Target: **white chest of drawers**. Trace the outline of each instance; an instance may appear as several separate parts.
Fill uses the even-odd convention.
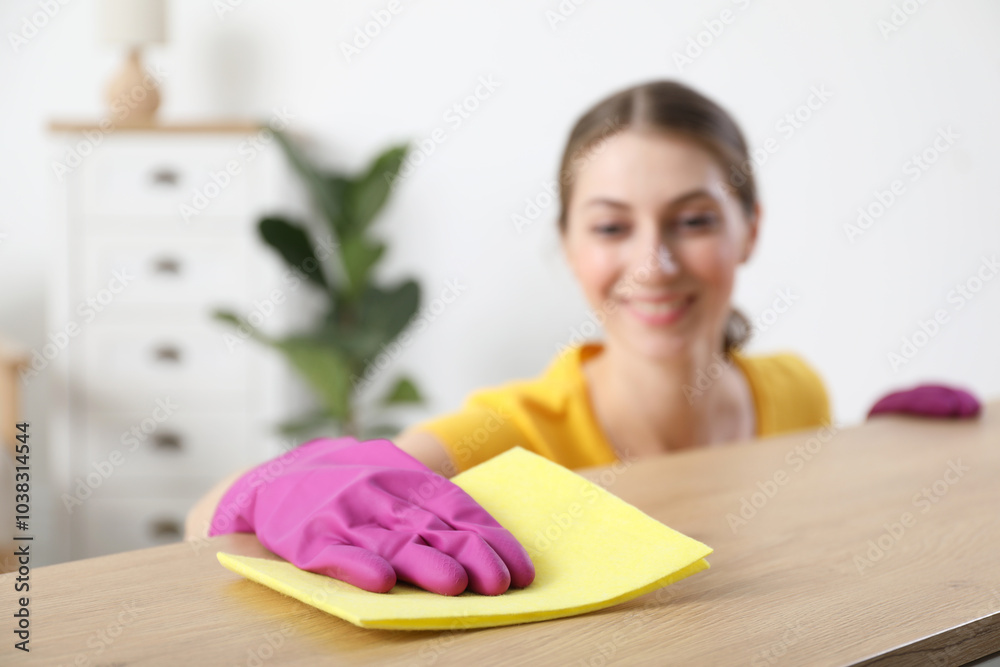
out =
[[[209,317],[213,308],[228,308],[245,317],[277,290],[286,298],[265,316],[261,329],[275,331],[293,316],[296,300],[279,259],[259,239],[255,224],[263,213],[285,208],[290,176],[276,140],[255,126],[179,127],[100,133],[100,129],[53,125],[55,199],[45,376],[50,390],[50,456],[58,533],[67,559],[89,557],[181,540],[186,511],[215,481],[238,468],[270,458],[287,445],[274,434],[273,425],[289,415],[289,376],[279,355],[253,342],[230,336],[235,331]]]

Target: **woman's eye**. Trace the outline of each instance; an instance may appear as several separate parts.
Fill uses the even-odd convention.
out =
[[[703,229],[712,227],[717,221],[717,216],[712,213],[705,213],[684,217],[679,219],[679,226],[686,229]]]
[[[594,227],[594,231],[599,235],[610,236],[618,235],[626,229],[625,225],[621,223],[603,223],[605,224],[600,224]]]

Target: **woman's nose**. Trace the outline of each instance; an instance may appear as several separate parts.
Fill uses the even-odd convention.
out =
[[[651,282],[675,277],[680,271],[679,263],[667,243],[658,238],[656,243],[649,244],[640,252],[632,263],[632,272],[638,282]]]
[[[661,271],[666,274],[676,274],[679,269],[667,245],[662,243],[657,250],[657,263]]]

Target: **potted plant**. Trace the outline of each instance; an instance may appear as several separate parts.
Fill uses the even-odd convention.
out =
[[[370,226],[389,198],[393,182],[407,152],[407,145],[393,146],[381,153],[361,173],[349,174],[322,170],[312,163],[282,131],[274,133],[295,171],[302,178],[315,210],[334,238],[335,249],[323,261],[317,252],[318,245],[303,222],[283,216],[266,216],[257,223],[260,236],[302,278],[304,283],[321,295],[323,311],[311,329],[280,338],[268,337],[229,310],[215,310],[213,317],[249,331],[255,340],[279,350],[315,393],[321,409],[280,425],[281,432],[294,436],[332,427],[342,434],[364,439],[395,434],[399,430],[391,424],[359,423],[357,380],[365,376],[381,348],[390,344],[403,330],[420,307],[420,286],[411,278],[390,286],[376,284],[371,277],[387,246],[371,236]],[[399,376],[376,404],[383,407],[423,401],[413,380]]]

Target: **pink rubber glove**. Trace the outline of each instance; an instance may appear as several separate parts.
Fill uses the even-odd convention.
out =
[[[302,569],[330,576],[372,592],[388,592],[398,579],[442,595],[458,595],[467,589],[484,595],[500,595],[511,586],[522,588],[534,581],[534,564],[521,544],[461,488],[433,471],[386,439],[359,441],[351,437],[314,439],[245,473],[226,491],[213,516],[209,536],[235,532],[254,532],[263,546]]]
[[[870,410],[868,417],[885,413],[900,413],[934,417],[966,418],[976,416],[980,411],[980,403],[975,396],[964,390],[943,385],[925,384],[911,389],[891,393],[881,398]]]

